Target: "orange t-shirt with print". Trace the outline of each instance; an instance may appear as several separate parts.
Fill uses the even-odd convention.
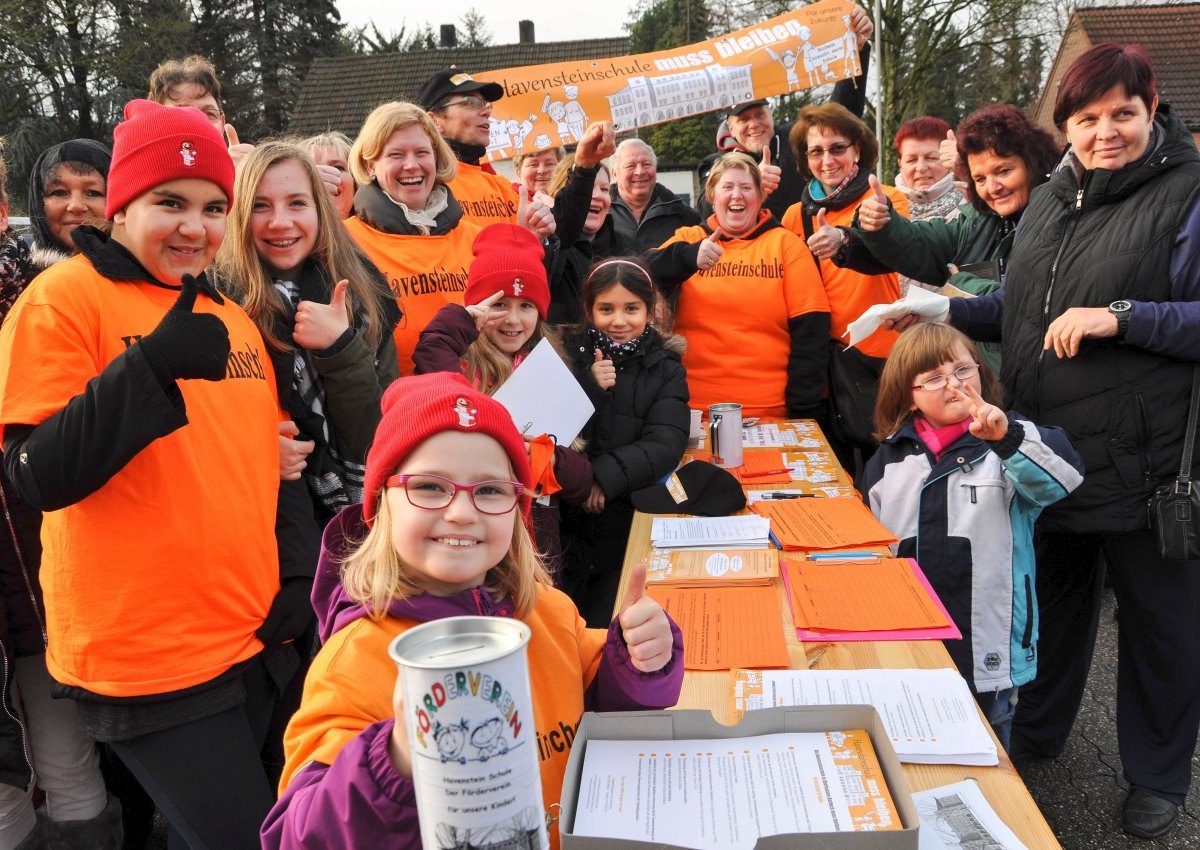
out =
[[[346,220],[346,226],[353,239],[385,276],[403,314],[394,331],[401,375],[412,375],[414,370],[412,355],[421,332],[438,311],[447,303],[462,304],[467,283],[469,266],[473,258],[472,246],[481,226],[463,219],[449,232],[438,235],[392,234],[377,230],[356,217]]]
[[[515,223],[519,199],[511,181],[499,175],[486,171],[480,166],[457,162],[456,174],[449,184],[449,189],[462,208],[465,219],[483,227],[496,223]]]
[[[845,335],[849,323],[857,319],[871,306],[878,303],[890,303],[901,298],[897,273],[867,275],[838,266],[829,259],[822,259],[820,263],[823,282],[830,307],[831,317],[831,337],[845,347],[848,339]],[[857,346],[862,353],[877,358],[886,358],[898,337],[898,332],[881,329]],[[839,210],[827,210],[826,222],[833,227],[849,227],[859,204],[866,195],[865,191],[856,201]],[[802,202],[797,202],[785,212],[782,222],[783,226],[795,233],[803,240]],[[897,212],[906,218],[911,214],[907,197],[893,186],[883,185],[883,189]],[[814,262],[809,251],[809,263]]]
[[[179,380],[187,423],[146,447],[99,489],[71,506],[43,514],[41,581],[45,599],[49,673],[60,683],[115,697],[161,694],[204,683],[263,649],[255,636],[279,587],[278,558],[274,529],[279,482],[278,439],[279,412],[273,368],[257,327],[231,299],[219,304],[201,293],[193,309],[218,316],[228,329],[231,351],[222,381]],[[110,363],[156,327],[178,298],[178,290],[142,282],[114,281],[99,274],[85,257],[78,255],[43,272],[24,293],[0,329],[0,425],[38,425],[61,409]],[[146,416],[179,415],[163,395],[163,409],[147,409]]]
[[[723,237],[719,241],[725,252],[714,266],[691,276],[678,290],[675,332],[688,341],[683,360],[687,373],[691,407],[702,410],[718,402],[742,403],[744,416],[786,416],[787,367],[792,344],[788,320],[807,313],[830,311],[826,295],[807,247],[793,233],[771,221],[760,225],[748,239]],[[710,235],[702,226],[681,227],[664,245],[680,242],[697,243]]]
[[[318,652],[305,679],[302,702],[288,725],[284,742],[286,760],[279,787],[281,796],[299,771],[312,760],[329,766],[351,740],[373,723],[394,717],[392,699],[397,673],[387,649],[394,638],[421,623],[389,616],[377,621],[364,615],[336,632]],[[541,585],[533,609],[520,619],[530,627],[532,635],[527,647],[535,723],[528,729],[529,743],[539,752],[543,795],[547,811],[561,800],[566,766],[577,727],[584,710],[584,694],[597,674],[608,630],[587,628],[571,600],[559,590]],[[552,830],[551,847],[558,847],[557,830]]]

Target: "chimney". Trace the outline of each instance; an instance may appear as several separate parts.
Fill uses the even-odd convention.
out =
[[[534,24],[531,20],[521,20],[519,23],[519,44],[535,44]]]
[[[453,48],[457,46],[457,41],[456,28],[454,24],[444,24],[440,26],[440,48]]]

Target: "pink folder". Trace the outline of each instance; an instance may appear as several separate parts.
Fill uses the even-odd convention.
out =
[[[936,628],[887,630],[877,631],[837,631],[796,628],[798,639],[804,642],[895,641],[926,640],[953,640],[962,638],[962,633],[954,624],[952,619],[915,559],[907,558],[917,578],[951,625]],[[786,570],[781,569],[786,591],[791,599],[791,590]]]

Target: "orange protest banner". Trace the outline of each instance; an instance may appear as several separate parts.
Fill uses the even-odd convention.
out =
[[[760,23],[704,42],[656,52],[602,60],[556,63],[475,73],[473,78],[501,84],[505,96],[494,104],[487,158],[498,161],[518,154],[577,144],[589,122],[607,120],[620,132],[708,112],[750,100],[811,88],[860,75],[861,67],[855,34],[850,21],[852,3],[842,0],[822,0]]]

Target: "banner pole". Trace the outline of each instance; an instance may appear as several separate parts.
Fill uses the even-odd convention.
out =
[[[874,19],[875,23],[874,36],[874,65],[876,69],[878,82],[875,115],[875,130],[878,144],[881,152],[885,143],[882,137],[882,62],[881,39],[883,24],[881,13],[881,0],[874,0]],[[879,156],[877,162],[877,179],[882,183],[884,182],[883,169],[883,157]]]

